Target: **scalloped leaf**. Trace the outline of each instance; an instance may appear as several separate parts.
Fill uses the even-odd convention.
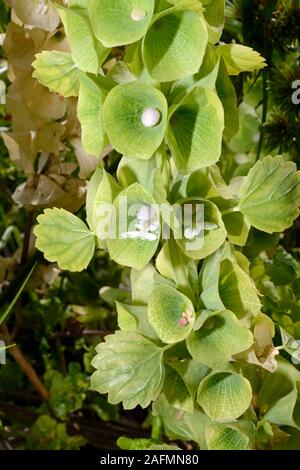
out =
[[[155,253],[159,242],[160,234],[160,217],[153,196],[142,188],[143,187],[136,183],[127,188],[119,194],[114,203],[116,218],[112,214],[111,225],[115,230],[115,234],[107,239],[107,245],[109,252],[111,258],[120,264],[141,270],[147,265]],[[152,220],[148,222],[154,226],[144,231],[138,227],[141,222],[139,219],[139,210],[147,209]]]
[[[85,10],[77,8],[65,8],[60,5],[56,5],[57,10],[63,23],[70,46],[72,58],[74,62],[82,71],[97,74],[101,65],[99,60],[98,53],[92,31],[90,22]],[[101,46],[103,50],[102,53],[105,53],[103,46]]]
[[[222,57],[224,61],[229,75],[237,75],[242,72],[252,72],[256,70],[259,70],[267,66],[265,60],[259,53],[255,51],[250,47],[238,44],[227,44],[221,45],[219,47]]]
[[[251,347],[254,341],[252,333],[247,328],[242,326],[232,312],[227,310],[218,312],[206,320],[199,330],[192,332],[187,341],[187,346],[190,353],[194,359],[213,368],[230,360],[233,355],[246,350]]]
[[[241,187],[239,209],[245,216],[249,223],[258,229],[268,233],[281,232],[290,227],[299,213],[300,197],[300,192],[299,175],[295,163],[289,161],[285,162],[281,156],[273,157],[269,156],[259,161],[250,170]]]
[[[130,44],[137,41],[145,35],[151,21],[154,9],[154,0],[93,0],[89,0],[88,5],[88,10],[94,33],[98,39],[102,42],[105,47],[113,47]]]
[[[92,389],[97,391],[102,394],[108,393],[108,403],[115,404],[122,402],[125,409],[132,409],[139,405],[143,408],[145,408],[158,397],[162,387],[164,378],[164,369],[162,361],[162,349],[158,347],[150,341],[132,332],[115,331],[117,332],[113,335],[106,336],[104,343],[100,343],[96,348],[97,354],[92,361],[92,366],[96,368],[96,372],[92,375],[91,382]]]
[[[224,113],[221,101],[215,91],[197,87],[175,108],[170,117],[167,133],[168,143],[177,168],[183,174],[187,174],[191,172],[211,165],[215,163],[219,160],[221,154],[222,138],[224,127]]]
[[[46,209],[43,214],[37,218],[38,224],[34,229],[34,233],[37,238],[36,243],[36,247],[44,253],[44,257],[49,261],[58,263],[59,268],[72,271],[81,271],[86,268],[91,260],[95,250],[95,236],[80,219],[71,213],[63,209],[54,208],[52,209]]]
[[[211,374],[202,380],[199,387],[197,398],[198,403],[203,409],[206,414],[214,421],[229,421],[240,417],[249,407],[252,397],[252,391],[250,382],[241,375],[236,373],[224,372],[211,373]]]
[[[36,54],[36,59],[32,64],[33,68],[35,69],[32,75],[35,78],[43,85],[47,87],[50,91],[58,93],[65,97],[78,96],[80,83],[81,72],[74,63],[70,54],[65,52],[55,51],[43,51],[42,53]]]
[[[167,103],[163,94],[152,86],[140,83],[135,81],[117,86],[111,90],[106,99],[104,105],[104,119],[105,129],[112,145],[119,153],[139,159],[150,159],[163,140],[166,131],[167,115]],[[144,113],[148,111],[157,113],[158,122],[152,126],[146,127],[142,121]]]
[[[195,314],[192,302],[184,295],[171,286],[165,285],[158,285],[152,292],[148,306],[148,313],[149,321],[155,330],[160,339],[165,343],[170,344],[182,341],[189,335],[193,327],[195,319]]]
[[[206,25],[203,19],[193,11],[184,10],[182,11],[173,11],[167,14],[158,15],[157,19],[153,22],[144,39],[143,46],[143,59],[149,74],[154,79],[160,82],[165,82],[174,81],[197,72],[201,65],[204,56],[208,38]]]

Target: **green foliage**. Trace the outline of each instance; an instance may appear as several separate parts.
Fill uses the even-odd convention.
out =
[[[74,271],[81,271],[88,265],[94,253],[95,247],[95,238],[93,234],[80,219],[63,209],[54,209],[46,209],[43,215],[39,216],[39,224],[35,229],[35,234],[37,238],[36,244],[38,248],[44,251],[46,259],[50,261],[57,261],[59,265],[62,269],[68,269]]]
[[[282,231],[290,226],[298,215],[299,211],[300,192],[299,177],[297,173],[295,164],[291,162],[285,162],[279,155],[278,157],[268,157],[257,163],[250,171],[242,185],[240,196],[240,209],[250,223],[258,229],[270,233]]]
[[[29,449],[36,450],[78,450],[81,446],[85,444],[85,440],[83,438],[76,436],[72,437],[67,434],[65,423],[59,423],[47,415],[43,415],[38,418],[30,430],[30,432],[25,435],[27,443]]]
[[[286,90],[298,71],[294,55],[289,61],[288,73],[277,76],[282,63],[276,51],[269,52],[276,5],[248,12],[243,5],[243,24],[239,20],[238,2],[186,0],[70,1],[67,6],[53,1],[42,16],[34,1],[13,2],[20,24],[9,25],[6,42],[13,82],[7,94],[7,115],[1,116],[1,126],[12,116],[12,128],[3,136],[11,157],[29,176],[27,181],[20,180],[13,200],[24,205],[30,215],[23,242],[19,229],[22,225],[12,208],[7,218],[0,213],[0,222],[5,228],[1,241],[0,292],[10,281],[13,285],[3,292],[4,305],[8,305],[0,322],[16,311],[16,326],[12,334],[18,334],[20,317],[25,324],[24,348],[31,334],[33,363],[42,374],[49,398],[50,418],[45,402],[37,407],[37,415],[29,423],[29,432],[20,433],[23,448],[76,449],[86,444],[81,435],[86,433],[93,443],[97,432],[86,431],[85,419],[109,423],[100,436],[106,436],[117,422],[121,435],[116,442],[120,449],[173,450],[184,447],[179,441],[190,441],[191,448],[214,450],[241,450],[297,447],[299,432],[299,407],[300,273],[296,238],[300,196],[295,147],[300,146],[296,127],[300,117],[291,106],[290,89]],[[16,375],[10,363],[5,373],[0,370],[0,379],[18,390],[24,389],[24,377]],[[50,264],[41,264],[41,253],[31,252],[31,230],[37,209],[42,211],[33,230],[35,245]],[[268,107],[274,102],[279,109],[276,120],[267,126]],[[263,52],[255,38],[262,26],[265,34]],[[26,263],[30,255],[39,262],[32,272]],[[19,51],[19,35],[26,45],[24,57]],[[278,73],[273,77],[261,53]],[[271,90],[268,80],[277,83],[277,92]],[[4,175],[9,180],[9,165],[4,164]],[[11,397],[8,385],[0,393]],[[71,437],[67,433],[70,426],[78,435]],[[286,91],[290,104],[281,104]],[[73,196],[74,183],[77,188],[77,202]],[[278,2],[278,16],[285,17]],[[281,140],[283,134],[293,150]],[[6,182],[4,195],[11,190]],[[289,127],[284,135],[281,127]]]
[[[52,91],[62,94],[64,97],[77,96],[79,92],[79,80],[80,72],[74,63],[70,54],[68,53],[56,51],[44,51],[37,55],[36,59],[32,64],[35,70],[33,77],[37,78],[41,84],[47,86]]]
[[[131,409],[139,405],[145,408],[149,405],[151,401],[155,400],[161,391],[164,377],[164,368],[162,362],[162,356],[163,350],[145,338],[134,333],[117,331],[114,335],[107,336],[105,343],[96,346],[97,354],[91,364],[98,370],[93,374],[91,385],[93,389],[105,394],[109,389],[109,401],[114,404],[118,403],[122,401],[126,409]]]

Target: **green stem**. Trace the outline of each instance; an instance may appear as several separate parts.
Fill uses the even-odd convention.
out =
[[[175,274],[176,282],[181,291],[188,297],[189,297],[195,307],[197,304],[197,300],[194,292],[191,286],[185,269],[186,261],[183,257],[183,255],[180,250],[180,249],[172,237],[169,242],[170,244],[170,255],[172,255],[171,260],[172,266]]]
[[[20,287],[18,291],[15,296],[11,302],[6,308],[3,313],[0,317],[0,326],[5,321],[11,312],[16,303],[20,296],[27,283],[33,272],[37,264],[37,262],[35,262],[33,266],[23,282]]]
[[[153,416],[152,419],[152,429],[151,436],[152,440],[156,441],[160,441],[161,440],[162,428],[162,421],[160,416]]]
[[[268,94],[269,96],[268,89],[268,82],[267,71],[264,69],[262,73],[263,77],[263,106],[262,117],[261,130],[260,137],[258,145],[257,154],[257,160],[259,160],[261,153],[263,145],[264,135],[264,125],[266,121],[267,117],[268,109]]]
[[[226,215],[232,213],[237,212],[239,211],[239,207],[238,206],[234,206],[234,207],[227,209],[221,212],[222,215]]]

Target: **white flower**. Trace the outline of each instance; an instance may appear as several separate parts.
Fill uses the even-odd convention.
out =
[[[147,12],[144,9],[140,8],[134,8],[131,13],[131,19],[136,22],[142,21],[146,16]]]
[[[125,239],[139,239],[149,241],[153,241],[157,240],[157,236],[153,233],[148,232],[144,232],[137,230],[139,231],[131,231],[125,232],[121,234],[121,237]]]
[[[143,205],[138,211],[136,215],[137,220],[135,224],[135,230],[130,230],[121,234],[122,238],[133,239],[140,239],[150,241],[154,241],[158,239],[157,234],[153,233],[157,231],[160,225],[158,216],[154,208],[150,207],[152,206]]]
[[[161,116],[160,112],[157,109],[153,108],[148,108],[144,110],[141,117],[141,121],[144,127],[150,128],[155,126],[159,123]]]
[[[145,205],[141,207],[137,213],[137,219],[138,221],[135,227],[143,231],[148,231],[153,232],[159,229],[159,220],[156,212],[155,209],[149,206]]]
[[[208,231],[213,230],[218,228],[218,226],[216,224],[212,223],[204,223],[204,227],[202,224],[199,226],[194,228],[192,227],[187,227],[184,231],[184,236],[187,240],[191,240],[194,238],[195,238],[200,235],[203,230],[207,230]]]

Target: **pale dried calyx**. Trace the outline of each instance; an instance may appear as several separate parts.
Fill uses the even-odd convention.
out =
[[[141,21],[145,18],[147,13],[144,9],[140,8],[134,8],[131,13],[131,18],[132,20],[137,22]]]
[[[157,109],[153,108],[146,108],[143,112],[141,117],[141,121],[144,126],[144,127],[148,127],[148,128],[156,126],[159,123],[161,116],[160,112]]]

